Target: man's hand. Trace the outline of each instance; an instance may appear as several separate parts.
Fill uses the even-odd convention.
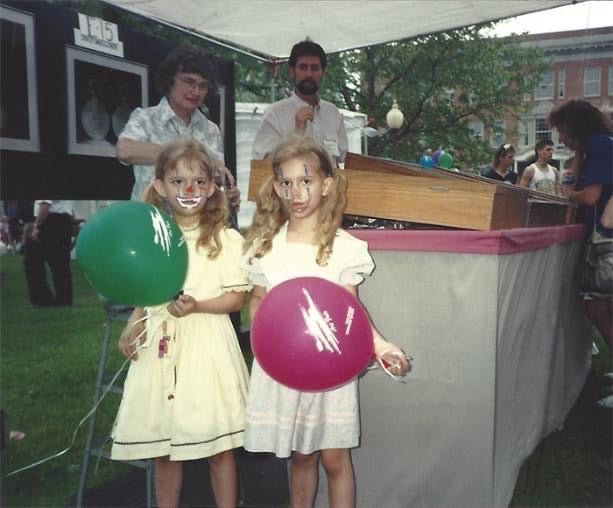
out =
[[[306,128],[308,121],[312,121],[314,117],[314,108],[311,106],[303,106],[296,112],[295,117],[295,122],[296,130],[300,132],[304,132]]]

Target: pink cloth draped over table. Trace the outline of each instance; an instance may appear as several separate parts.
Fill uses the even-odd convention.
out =
[[[392,250],[451,252],[483,254],[509,254],[542,248],[547,246],[582,240],[585,235],[585,226],[578,224],[569,226],[557,227],[526,228],[494,231],[471,231],[453,230],[449,231],[429,230],[349,230],[352,235],[368,242],[371,249],[387,251]]]

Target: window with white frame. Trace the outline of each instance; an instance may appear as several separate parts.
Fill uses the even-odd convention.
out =
[[[587,67],[584,71],[584,97],[594,97],[600,95],[601,69],[600,67]]]
[[[563,68],[558,70],[558,98],[564,98],[566,94],[565,95],[566,89],[566,81],[565,68],[564,70]]]
[[[547,70],[543,75],[539,84],[535,90],[535,100],[553,99],[553,70]]]
[[[613,64],[608,66],[608,95],[613,95]]]
[[[518,123],[518,146],[527,146],[529,143],[529,131],[525,120],[520,120]]]
[[[483,139],[484,129],[484,125],[482,121],[478,120],[472,120],[468,122],[468,128],[472,133],[473,137],[477,139]]]
[[[545,117],[537,117],[535,120],[535,143],[542,139],[551,139],[552,132]]]
[[[523,96],[523,101],[524,101],[528,102],[532,100],[532,92],[530,91],[524,91]],[[528,89],[527,83],[527,79],[524,75],[523,79],[524,83],[524,86]]]

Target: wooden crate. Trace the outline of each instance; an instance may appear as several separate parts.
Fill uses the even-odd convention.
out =
[[[463,229],[486,230],[496,230],[535,226],[562,224],[566,222],[567,200],[536,193],[520,187],[480,177],[439,170],[424,170],[416,166],[351,154],[346,161],[344,173],[348,179],[347,206],[345,210],[347,214]],[[251,166],[248,200],[255,200],[258,190],[266,178],[272,175],[270,161],[253,160]],[[535,200],[547,206],[531,205]]]

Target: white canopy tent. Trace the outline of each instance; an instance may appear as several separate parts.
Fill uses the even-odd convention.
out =
[[[317,0],[104,0],[109,3],[166,24],[189,31],[208,40],[248,54],[263,61],[274,61],[286,59],[293,44],[308,37],[322,45],[327,54],[405,39],[483,22],[498,20],[578,2],[569,0]]]

